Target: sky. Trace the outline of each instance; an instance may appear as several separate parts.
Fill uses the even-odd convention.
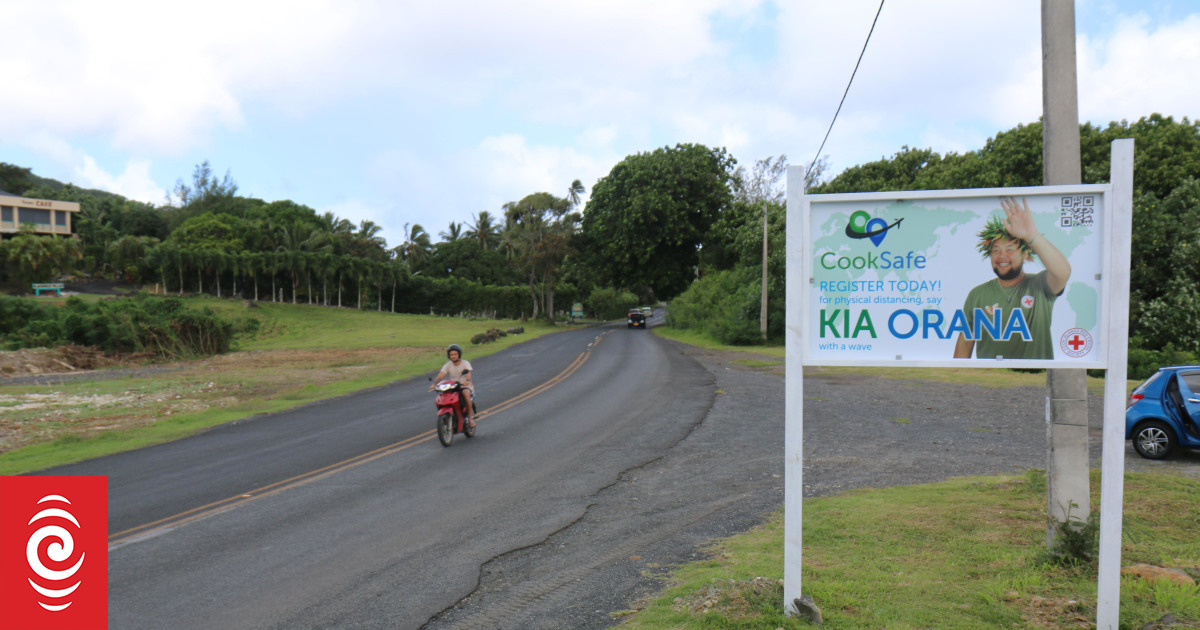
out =
[[[563,197],[576,178],[590,191],[624,157],[684,142],[724,148],[749,171],[757,160],[785,154],[794,166],[814,160],[881,4],[875,0],[537,0],[487,1],[334,0],[163,2],[159,0],[0,0],[0,161],[32,169],[33,174],[162,206],[178,180],[190,184],[194,167],[207,160],[215,174],[233,178],[241,195],[271,201],[287,199],[353,221],[378,223],[390,248],[403,242],[406,224],[421,224],[436,242],[451,222],[470,223],[484,210],[501,216],[503,204],[543,190]],[[822,152],[830,176],[855,165],[892,156],[904,146],[960,153],[978,149],[996,133],[1039,120],[1042,100],[1039,0],[893,0],[884,4],[860,67]],[[1075,0],[1080,120],[1101,126],[1154,114],[1200,118],[1200,3],[1196,0]]]

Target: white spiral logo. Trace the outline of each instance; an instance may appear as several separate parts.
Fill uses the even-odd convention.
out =
[[[26,556],[28,564],[36,575],[58,587],[64,586],[62,583],[70,580],[81,568],[86,554],[81,553],[77,562],[69,568],[58,570],[47,567],[40,554],[42,543],[47,539],[53,539],[45,548],[46,558],[60,566],[70,561],[74,551],[74,540],[70,531],[59,525],[46,524],[37,529],[31,536],[26,547]],[[31,578],[28,580],[33,589],[43,596],[54,601],[63,601],[81,585],[81,580],[65,588],[50,588],[40,585]],[[80,524],[68,510],[52,507],[40,511],[30,519],[29,524],[44,519],[60,519],[71,522],[79,530]],[[50,611],[62,611],[71,605],[70,600],[60,604],[51,604],[38,600],[39,605]],[[59,495],[47,495],[36,503],[60,502],[70,506],[70,501]]]

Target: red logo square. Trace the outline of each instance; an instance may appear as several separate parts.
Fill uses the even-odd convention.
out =
[[[0,630],[106,630],[108,625],[108,477],[28,477],[0,477]]]

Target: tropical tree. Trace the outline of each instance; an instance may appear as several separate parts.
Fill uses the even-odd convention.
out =
[[[484,210],[479,212],[473,223],[468,226],[468,230],[465,232],[464,236],[477,242],[481,249],[485,251],[491,250],[497,247],[500,229],[496,222],[496,218],[488,211]]]
[[[439,236],[447,242],[452,242],[456,241],[464,236],[463,224],[451,220],[447,231],[439,233]]]
[[[571,251],[570,241],[581,219],[579,213],[571,212],[573,206],[569,200],[545,192],[530,194],[518,202],[512,202],[505,205],[506,233],[514,247],[520,266],[527,275],[532,303],[532,316],[536,318],[543,311],[547,317],[554,318],[554,292],[564,260]]]
[[[572,209],[578,207],[581,202],[582,195],[586,193],[586,189],[579,179],[574,179],[568,189],[568,192],[566,197]]]
[[[432,247],[429,235],[421,225],[405,223],[404,229],[405,239],[396,252],[400,259],[413,263],[419,263],[424,261],[429,257]]]
[[[386,249],[386,241],[380,234],[382,227],[369,220],[362,220],[360,224],[358,230],[354,232],[348,242],[349,247],[344,253],[364,259],[377,261],[386,260],[388,256]]]
[[[238,187],[227,169],[224,179],[218,179],[213,172],[210,163],[206,160],[194,168],[192,176],[192,185],[185,184],[182,179],[178,179],[173,189],[166,200],[168,205],[164,213],[169,231],[173,231],[189,219],[206,213],[227,212],[237,205],[236,194]]]
[[[73,272],[75,261],[82,259],[82,247],[76,239],[35,234],[30,226],[22,226],[20,233],[6,244],[7,258],[15,267],[17,276],[26,284],[49,281],[59,276]]]
[[[290,276],[292,284],[292,304],[298,303],[299,282],[301,274],[305,277],[308,288],[308,302],[312,303],[311,276],[311,266],[312,254],[318,251],[328,251],[333,248],[326,234],[305,221],[295,220],[286,224],[282,224],[277,227],[278,234],[276,251],[283,253],[283,263]]]
[[[22,195],[29,189],[35,186],[36,182],[30,168],[21,167],[3,162],[0,162],[0,191],[4,191],[16,195]]]
[[[390,269],[388,276],[392,279],[391,305],[390,311],[395,313],[395,302],[398,282],[402,279],[406,280],[410,277],[408,264],[404,261],[399,259],[393,259],[387,263]]]
[[[124,277],[133,280],[136,284],[141,284],[141,267],[145,262],[150,251],[154,249],[159,243],[158,239],[152,237],[125,235],[114,241],[108,247],[108,259],[113,267]]]
[[[731,205],[734,159],[723,149],[713,149],[697,144],[681,144],[627,157],[595,184],[582,224],[582,244],[613,286],[649,287],[659,299],[667,299],[684,290],[696,275],[702,247],[714,222]]]

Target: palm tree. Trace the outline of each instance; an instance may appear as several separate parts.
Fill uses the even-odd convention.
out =
[[[233,286],[231,295],[236,298],[240,297],[238,290],[238,281],[239,277],[245,270],[247,266],[248,253],[243,251],[231,254],[229,260]]]
[[[185,261],[184,253],[176,247],[172,246],[166,252],[169,261],[174,265],[178,275],[179,281],[178,290],[178,295],[183,295],[183,272]],[[165,280],[164,282],[164,292],[165,290]]]
[[[580,180],[576,179],[571,184],[568,190],[567,199],[569,201],[571,208],[577,207],[581,201],[581,197],[586,191]]]
[[[315,255],[313,262],[310,266],[322,279],[322,292],[321,303],[324,307],[329,305],[327,287],[329,275],[333,272],[333,255],[327,252],[320,252]]]
[[[209,253],[208,260],[210,267],[214,270],[216,289],[218,298],[222,298],[221,279],[221,275],[229,268],[231,255],[221,250],[213,250]]]
[[[57,260],[61,273],[73,273],[76,262],[83,259],[84,253],[83,243],[77,239],[71,238],[55,238]]]
[[[358,293],[358,303],[354,307],[361,311],[362,309],[362,277],[366,276],[371,261],[358,258],[347,258],[349,273],[357,279],[354,285],[355,293]]]
[[[489,211],[484,210],[479,212],[473,224],[468,226],[469,228],[463,236],[476,240],[483,250],[490,250],[496,248],[500,231],[495,218]]]
[[[166,290],[165,283],[165,269],[166,257],[163,249],[160,245],[156,245],[147,251],[144,260],[145,266],[158,272],[158,281],[163,284],[163,294]],[[2,259],[3,255],[0,255],[0,259]]]
[[[447,232],[442,232],[438,235],[446,241],[452,242],[457,240],[463,236],[463,224],[452,221],[449,224],[449,228]]]
[[[389,274],[392,279],[391,312],[395,314],[395,300],[397,291],[396,289],[399,279],[408,277],[409,268],[406,262],[398,259],[395,259],[389,262],[391,269]]]
[[[260,252],[247,253],[247,269],[252,273],[254,288],[254,302],[259,301],[258,271],[264,267],[264,255]]]
[[[270,273],[271,280],[272,302],[276,302],[278,298],[278,294],[276,284],[276,279],[277,273],[282,263],[281,258],[278,252],[264,252],[264,270]]]
[[[149,250],[158,243],[158,239],[151,237],[141,237],[129,235],[125,235],[109,244],[107,254],[111,263],[122,276],[132,277],[136,284],[140,284],[139,268],[145,259]]]
[[[353,254],[365,259],[379,260],[387,258],[386,247],[386,240],[378,234],[382,231],[382,227],[369,220],[362,220],[360,224],[358,231],[353,234]]]
[[[189,250],[190,261],[197,274],[198,284],[198,289],[197,293],[204,294],[203,285],[203,272],[207,262],[207,250]]]
[[[342,293],[343,279],[353,259],[346,256],[335,256],[332,261],[332,266],[333,272],[338,282],[337,305],[340,309],[342,306]]]
[[[329,211],[318,217],[319,230],[325,243],[329,245],[331,252],[338,254],[343,254],[349,251],[355,228],[352,222],[343,218],[339,218]]]
[[[399,247],[397,253],[401,259],[414,263],[426,260],[432,247],[429,235],[420,224],[412,224],[410,229],[410,224],[406,223],[404,228],[405,240]]]
[[[371,275],[375,282],[375,286],[377,290],[377,312],[381,312],[383,299],[383,284],[391,277],[392,269],[391,265],[386,262],[375,262],[371,264]]]
[[[22,228],[22,233],[8,242],[8,259],[16,264],[18,274],[24,283],[32,283],[45,281],[51,279],[54,275],[54,265],[55,254],[51,236],[40,236],[33,233],[31,229]]]
[[[292,298],[293,304],[298,303],[299,273],[304,273],[309,287],[308,300],[311,304],[311,277],[309,270],[310,254],[319,251],[330,251],[333,247],[329,235],[318,228],[313,228],[306,222],[297,220],[277,227],[278,238],[276,250],[285,253],[284,264],[291,277],[293,294]]]

